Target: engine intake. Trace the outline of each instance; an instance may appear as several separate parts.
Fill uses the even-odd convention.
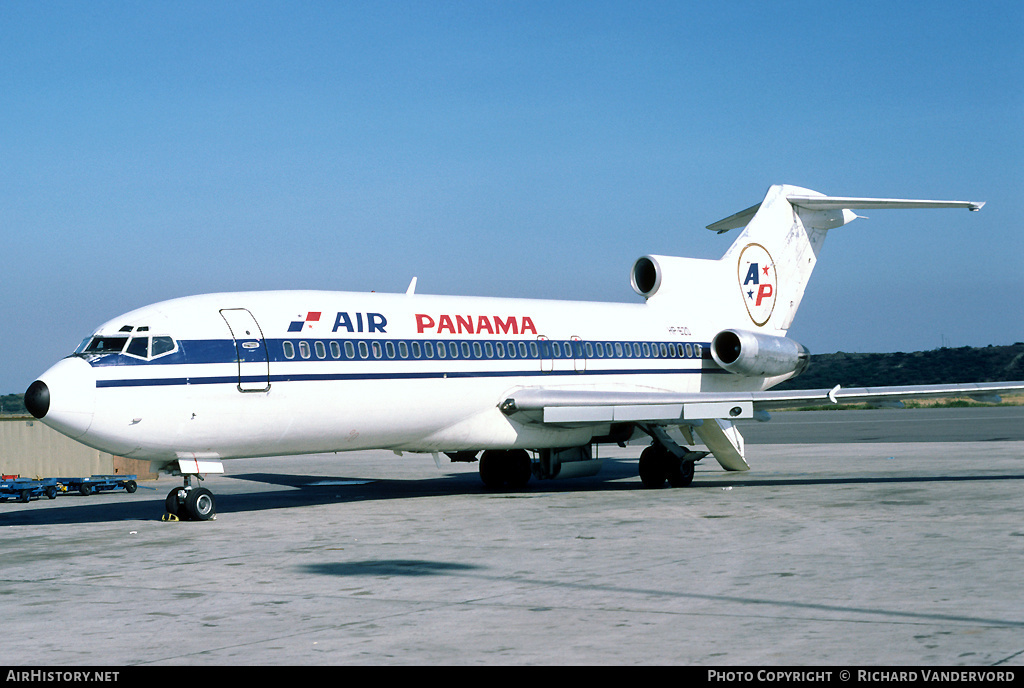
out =
[[[645,256],[636,260],[631,271],[631,285],[636,293],[648,299],[659,290],[662,282],[663,270],[655,256]]]
[[[771,377],[783,375],[794,377],[804,371],[809,363],[810,354],[807,348],[791,339],[747,331],[730,329],[721,332],[711,341],[711,354],[716,363],[729,372],[744,376],[764,376]]]

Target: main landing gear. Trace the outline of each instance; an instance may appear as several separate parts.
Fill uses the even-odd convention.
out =
[[[183,478],[184,486],[173,489],[167,496],[165,502],[166,515],[162,519],[166,521],[187,520],[203,521],[216,519],[216,506],[213,494],[209,489],[191,486],[191,475],[185,474]]]
[[[639,473],[642,484],[648,488],[661,488],[667,481],[671,487],[685,487],[691,484],[695,471],[695,463],[710,453],[705,451],[692,451],[675,443],[662,428],[658,427],[645,428],[655,441],[642,452],[639,461]]]

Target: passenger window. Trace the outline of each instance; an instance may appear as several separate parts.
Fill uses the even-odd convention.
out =
[[[473,346],[473,353],[474,357],[478,359],[482,357],[482,353],[481,346],[479,342],[474,342],[472,346]]]
[[[646,341],[642,344],[643,358],[649,358],[651,354],[651,350],[649,345]]]
[[[411,345],[412,355],[414,359],[419,359],[421,356],[420,343],[414,340]]]
[[[531,341],[529,345],[530,358],[538,358],[539,352],[537,342]]]
[[[466,342],[462,342],[461,346],[462,356],[464,358],[470,358],[471,354],[470,353],[470,345]]]
[[[445,358],[447,354],[447,350],[446,346],[444,342],[439,342],[437,345],[437,354],[438,358]]]
[[[360,358],[364,359],[368,358],[369,354],[368,347],[365,341],[360,341],[358,344],[359,354]]]
[[[395,344],[391,341],[387,341],[385,344],[386,355],[388,359],[395,359]]]
[[[399,354],[402,359],[408,359],[408,344],[404,341],[399,341],[398,348]]]
[[[309,343],[305,341],[299,341],[299,350],[300,356],[304,359],[308,359],[310,356],[310,350]]]
[[[371,346],[372,346],[373,357],[376,359],[380,359],[382,356],[382,348],[380,342],[374,341]]]
[[[434,357],[434,350],[432,342],[424,342],[423,346],[424,352],[426,358],[431,359]]]
[[[491,360],[494,356],[493,350],[493,346],[491,342],[485,342],[484,346],[486,358]]]
[[[341,358],[341,349],[339,343],[335,341],[330,342],[330,347],[332,358],[337,359]]]
[[[319,359],[324,359],[326,356],[326,350],[325,346],[322,341],[317,341],[314,346],[316,354]]]
[[[686,357],[688,358],[692,358],[693,356],[693,352],[691,344],[687,343],[685,346]]]
[[[290,341],[284,341],[283,344],[283,352],[286,359],[293,359],[295,355],[295,351],[293,343]]]
[[[459,352],[458,345],[454,342],[450,342],[448,346],[451,359],[452,358],[458,358],[458,350]]]
[[[355,349],[353,343],[350,341],[345,341],[345,350],[346,358],[350,360],[355,359]]]
[[[148,357],[149,345],[149,337],[134,337],[130,342],[125,353],[144,359]]]
[[[505,352],[504,343],[498,341],[495,345],[497,356],[498,358],[503,359],[505,356]]]

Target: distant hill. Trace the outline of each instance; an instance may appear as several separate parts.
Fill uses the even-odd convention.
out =
[[[907,353],[843,353],[812,355],[810,364],[803,374],[774,388],[776,389],[807,389],[830,388],[840,383],[843,387],[862,387],[898,385],[1010,381],[1024,380],[1024,342],[1006,346],[943,348],[927,351]]]
[[[809,367],[801,376],[777,386],[776,389],[807,389],[830,388],[840,383],[843,387],[860,387],[949,383],[1006,381],[1024,380],[1024,341],[1006,346],[943,348],[928,351],[907,353],[837,353],[812,355]],[[0,408],[3,414],[27,414],[22,394],[0,395]]]
[[[13,414],[22,415],[28,413],[23,401],[24,394],[9,394],[0,396],[0,413],[6,415]]]

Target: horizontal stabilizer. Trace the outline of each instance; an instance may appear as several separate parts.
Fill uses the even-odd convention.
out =
[[[824,197],[791,195],[786,197],[792,205],[810,210],[857,209],[898,209],[965,208],[971,211],[978,211],[984,206],[985,202],[925,200],[867,198],[847,197]]]
[[[965,208],[971,211],[979,211],[986,202],[931,200],[899,199],[853,197],[838,197],[807,195],[787,195],[787,200],[795,207],[815,211],[838,210],[907,209],[920,209]],[[746,226],[761,207],[760,203],[707,226],[707,229],[721,233],[729,230]]]

